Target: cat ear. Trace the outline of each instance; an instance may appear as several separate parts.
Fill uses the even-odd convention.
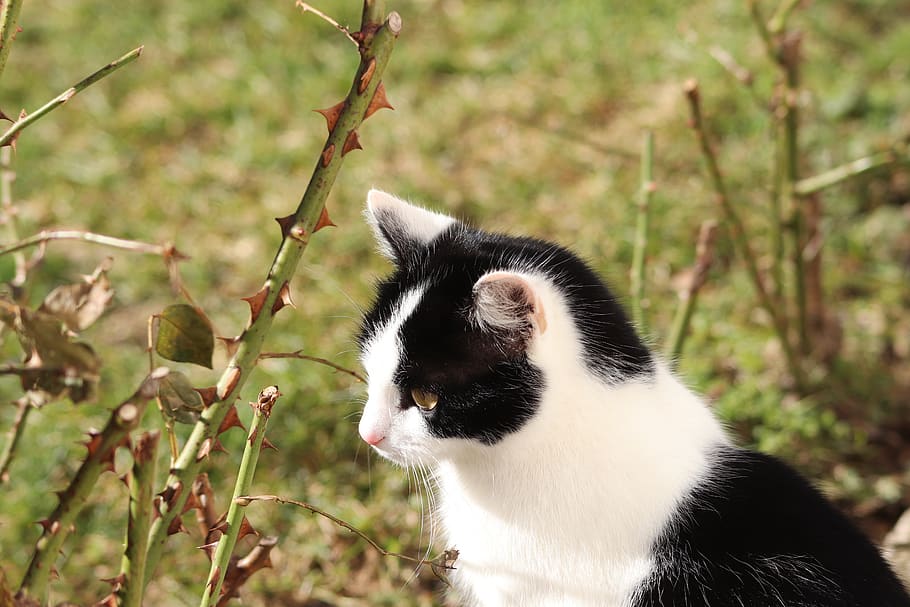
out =
[[[371,189],[367,196],[366,218],[372,227],[382,253],[396,264],[400,264],[412,256],[413,252],[428,245],[433,239],[457,221],[451,217],[410,204],[394,196],[379,190]]]
[[[515,273],[498,271],[486,274],[477,281],[473,288],[474,299],[473,306],[473,318],[481,328],[509,334],[530,336],[534,332],[542,334],[546,331],[547,322],[541,299],[527,278]]]

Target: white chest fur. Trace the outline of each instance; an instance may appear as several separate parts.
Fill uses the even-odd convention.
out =
[[[525,428],[490,448],[480,445],[465,451],[463,442],[440,462],[437,472],[441,494],[440,518],[447,535],[448,546],[461,551],[453,579],[466,605],[501,606],[627,606],[652,567],[651,546],[679,503],[704,472],[710,447],[727,440],[706,407],[667,372],[660,371],[653,383],[632,383],[610,388],[584,373],[570,374],[545,390],[539,413]]]

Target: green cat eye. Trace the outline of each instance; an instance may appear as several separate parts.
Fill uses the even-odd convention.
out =
[[[428,411],[433,410],[437,405],[439,398],[437,394],[430,391],[418,388],[412,388],[410,393],[415,404],[423,410]]]

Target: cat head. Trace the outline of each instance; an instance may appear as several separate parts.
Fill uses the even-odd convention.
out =
[[[359,340],[363,363],[369,378],[368,399],[359,428],[362,438],[382,455],[401,464],[428,463],[474,445],[494,445],[521,429],[539,413],[545,388],[562,375],[580,372],[606,383],[619,382],[653,372],[652,358],[605,285],[582,261],[562,247],[539,240],[494,234],[475,229],[453,218],[415,206],[376,189],[369,192],[366,214],[382,252],[395,266],[393,274],[379,284],[376,300],[363,320]]]

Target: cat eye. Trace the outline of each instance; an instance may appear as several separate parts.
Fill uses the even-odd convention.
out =
[[[418,388],[411,388],[411,395],[414,402],[419,408],[425,411],[433,410],[437,405],[439,398],[437,394],[430,391]]]

